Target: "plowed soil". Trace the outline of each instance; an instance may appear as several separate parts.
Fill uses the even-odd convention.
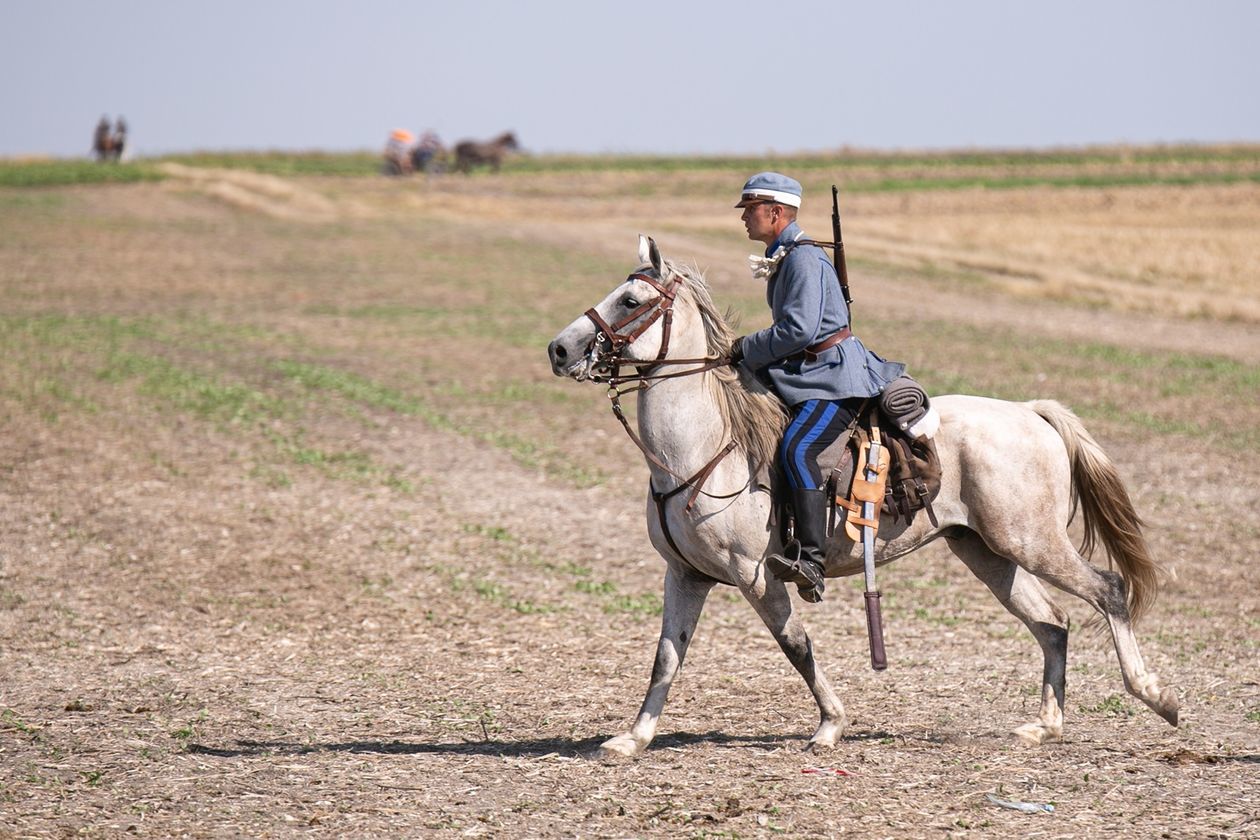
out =
[[[1260,399],[1260,282],[1255,261],[1260,186],[962,191],[854,198],[845,230],[858,287],[854,326],[883,354],[907,359],[931,389],[1059,399],[1077,409],[1120,467],[1170,579],[1138,635],[1148,667],[1181,693],[1182,721],[1174,730],[1125,692],[1109,639],[1087,630],[1088,609],[1065,594],[1057,599],[1073,615],[1064,742],[1029,749],[1009,733],[1036,716],[1042,660],[1033,639],[944,548],[931,547],[882,571],[890,669],[870,671],[858,583],[839,581],[807,616],[816,649],[853,719],[847,738],[829,753],[801,752],[818,719],[807,689],[737,592],[714,591],[652,747],[632,761],[594,758],[599,742],[628,728],[646,689],[658,628],[663,565],[645,538],[643,460],[608,413],[602,389],[554,379],[546,364],[545,343],[633,268],[635,233],[654,233],[669,256],[699,262],[719,298],[757,327],[765,306],[741,265],[749,249],[727,200],[638,198],[636,177],[514,176],[394,180],[226,178],[177,170],[167,183],[0,192],[0,741],[0,836],[871,837],[1240,837],[1260,835]],[[1054,807],[1029,814],[993,803],[990,797]],[[1189,290],[1185,305],[1168,297],[1180,276]],[[806,226],[825,232],[825,207]]]

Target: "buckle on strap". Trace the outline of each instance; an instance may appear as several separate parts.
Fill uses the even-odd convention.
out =
[[[793,361],[804,360],[811,363],[816,361],[827,350],[838,345],[853,335],[850,328],[846,326],[818,342],[807,347],[801,352],[792,355],[786,358]]]

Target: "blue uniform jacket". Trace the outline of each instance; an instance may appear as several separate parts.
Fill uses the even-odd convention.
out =
[[[905,364],[889,362],[870,351],[854,336],[827,350],[814,362],[788,359],[849,324],[849,313],[834,269],[826,252],[814,245],[797,245],[785,256],[767,286],[766,294],[774,322],[770,327],[745,337],[742,343],[744,357],[740,365],[752,371],[791,408],[812,399],[831,400],[874,396],[905,371]],[[803,236],[802,229],[793,221],[766,251],[768,257]]]

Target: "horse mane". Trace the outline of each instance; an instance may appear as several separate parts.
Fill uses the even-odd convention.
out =
[[[780,399],[749,375],[741,373],[738,368],[723,366],[710,371],[709,381],[724,425],[738,446],[747,456],[751,465],[771,465],[787,422],[787,413]],[[683,295],[693,303],[700,315],[705,332],[707,356],[724,356],[729,354],[731,344],[736,334],[730,323],[734,316],[729,310],[725,316],[716,308],[703,274],[698,268],[664,260],[664,272],[679,275],[685,280],[680,287]]]

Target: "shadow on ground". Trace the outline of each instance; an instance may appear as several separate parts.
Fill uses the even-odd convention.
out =
[[[230,747],[219,747],[196,743],[188,745],[187,752],[199,755],[228,758],[327,753],[405,754],[449,754],[515,757],[536,757],[554,755],[595,759],[599,746],[606,738],[602,736],[578,740],[557,738],[514,741],[494,740],[471,741],[455,743],[419,743],[400,741],[358,741],[302,744],[293,742],[240,740]],[[676,733],[655,738],[651,749],[708,745],[719,747],[752,747],[768,750],[780,749],[790,744],[781,738],[755,735],[740,736],[711,731],[702,733]],[[846,740],[875,741],[891,738],[890,734],[881,731],[851,735]]]

